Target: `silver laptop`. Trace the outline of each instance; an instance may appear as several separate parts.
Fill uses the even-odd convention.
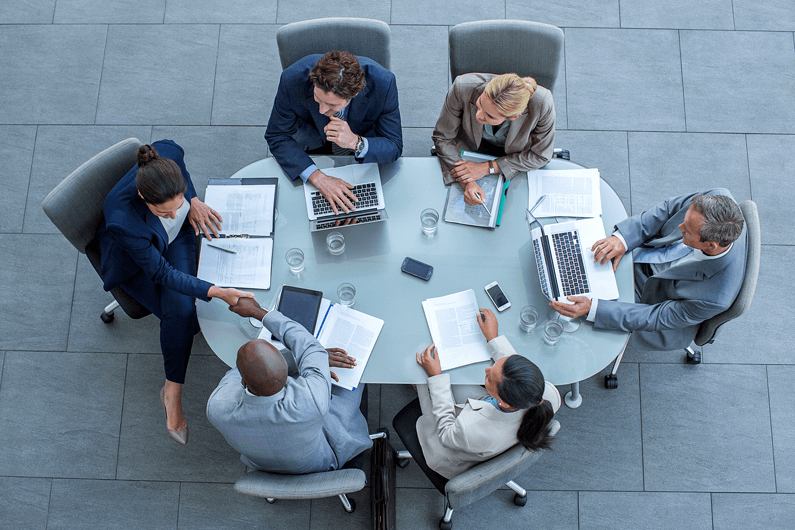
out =
[[[327,175],[335,177],[354,185],[353,193],[357,198],[354,211],[347,213],[338,208],[339,214],[335,214],[329,202],[314,185],[308,182],[304,183],[304,188],[307,211],[310,222],[310,231],[317,231],[388,220],[378,164],[374,163],[366,163],[324,169],[320,170]]]
[[[609,300],[617,299],[619,295],[611,261],[604,264],[594,262],[591,248],[596,241],[605,237],[605,232],[601,219],[597,217],[549,225],[531,230],[534,253],[542,291],[549,300],[566,301],[566,297],[576,295]]]

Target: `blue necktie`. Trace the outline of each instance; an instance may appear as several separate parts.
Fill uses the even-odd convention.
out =
[[[659,247],[639,247],[633,250],[633,260],[637,263],[646,263],[655,264],[670,263],[685,256],[692,251],[692,248],[685,246],[681,240],[676,243],[671,245]]]

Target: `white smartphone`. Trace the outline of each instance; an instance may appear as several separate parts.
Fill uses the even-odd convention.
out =
[[[484,286],[487,294],[499,312],[502,312],[511,306],[511,304],[496,281]]]

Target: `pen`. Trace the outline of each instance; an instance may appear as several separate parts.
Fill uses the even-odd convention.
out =
[[[528,211],[531,215],[537,207],[539,207],[542,202],[546,199],[547,195],[545,194],[540,197],[539,198],[536,202]]]
[[[222,246],[220,246],[210,243],[207,245],[213,248],[221,250],[225,252],[233,254],[237,254],[238,253],[234,250],[229,249]]]
[[[491,215],[490,211],[486,208],[485,204],[485,200],[484,203],[480,203],[480,204],[484,209],[489,216],[490,218],[491,216]],[[480,194],[476,192],[475,195],[477,199],[483,200],[480,195]]]

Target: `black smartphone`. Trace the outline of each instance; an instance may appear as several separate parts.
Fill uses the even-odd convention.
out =
[[[285,285],[282,290],[278,306],[278,312],[302,325],[308,330],[310,334],[314,334],[315,325],[322,299],[322,292]]]
[[[427,264],[406,256],[401,266],[401,271],[421,279],[427,281],[431,278],[433,271],[433,267]]]

